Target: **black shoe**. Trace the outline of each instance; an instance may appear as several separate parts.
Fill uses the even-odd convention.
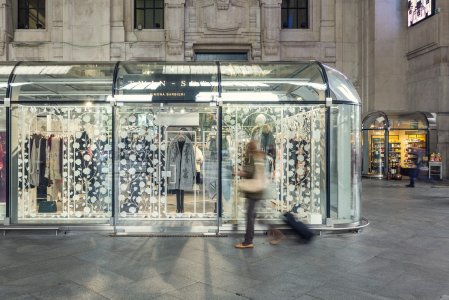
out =
[[[415,186],[411,184],[407,184],[409,185],[406,185],[406,187],[409,187],[414,188]]]

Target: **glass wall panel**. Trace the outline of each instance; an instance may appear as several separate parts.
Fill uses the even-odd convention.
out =
[[[363,174],[368,177],[374,177],[383,178],[385,171],[385,157],[386,153],[385,144],[387,130],[382,129],[376,130],[364,130],[363,133]]]
[[[292,210],[306,223],[322,224],[325,213],[325,133],[325,106],[295,106],[279,105],[271,106],[238,105],[226,104],[223,108],[223,135],[222,148],[223,158],[222,165],[223,219],[224,223],[233,223],[245,220],[245,200],[236,187],[241,178],[232,176],[243,164],[246,144],[251,139],[255,139],[261,148],[267,155],[266,173],[269,179],[269,186],[263,200],[259,202],[258,218],[279,221],[279,213]]]
[[[330,162],[331,166],[331,208],[331,217],[334,223],[351,223],[360,221],[361,174],[360,173],[361,169],[360,148],[361,144],[360,137],[361,133],[360,122],[360,107],[356,105],[333,105],[331,112],[331,139],[330,146],[331,158]]]
[[[257,101],[286,101],[290,100],[301,101],[324,101],[326,85],[324,82],[321,71],[318,64],[309,63],[289,64],[240,64],[222,63],[220,69],[221,69],[223,90],[222,97],[223,101],[246,101],[251,98]]]
[[[12,145],[13,149],[12,174],[18,174],[13,180],[14,192],[17,196],[16,210],[17,214],[16,218],[19,223],[33,222],[35,223],[67,220],[71,222],[104,222],[112,216],[112,112],[111,106],[37,106],[15,105],[12,108]]]
[[[192,105],[137,106],[129,105],[117,108],[117,132],[119,183],[119,217],[123,222],[141,219],[165,220],[174,218],[178,220],[186,219],[193,220],[213,220],[215,225],[217,216],[218,168],[217,121],[217,108],[204,105]]]

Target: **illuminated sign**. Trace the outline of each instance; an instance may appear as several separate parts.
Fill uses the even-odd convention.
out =
[[[212,92],[217,90],[218,84],[215,78],[209,75],[198,76],[192,76],[189,74],[157,74],[152,76],[146,75],[124,75],[122,85],[119,89],[119,93],[123,95],[140,95],[144,94],[150,96],[153,102],[162,101],[171,101],[175,100],[190,101],[195,101],[197,94],[201,92]]]
[[[409,27],[434,15],[435,11],[435,0],[407,0],[408,2],[408,25]]]

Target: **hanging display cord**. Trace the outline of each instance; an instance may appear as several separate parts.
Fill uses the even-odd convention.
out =
[[[10,212],[11,207],[9,199],[10,199],[10,192],[11,188],[10,186],[11,182],[10,177],[11,179],[11,170],[10,166],[11,158],[11,151],[9,150],[11,146],[11,128],[10,119],[11,121],[10,115],[11,111],[10,107],[6,107],[6,143],[5,147],[6,151],[7,151],[5,156],[6,174],[7,174],[6,179],[5,189],[6,211],[6,218],[10,218],[11,216],[11,210]]]
[[[113,119],[112,126],[112,156],[113,160],[112,167],[112,181],[113,183],[111,188],[112,190],[112,195],[113,199],[117,199],[116,196],[116,186],[118,183],[118,179],[115,172],[116,168],[115,162],[119,160],[116,159],[116,127],[115,123],[116,117],[116,106],[112,106],[112,121]],[[117,218],[118,214],[116,210],[117,208],[115,202],[116,201],[112,201],[112,217],[113,227],[114,233],[117,233]],[[116,181],[117,178],[117,183]]]
[[[218,105],[218,116],[217,141],[218,145],[217,146],[219,151],[218,152],[218,187],[217,208],[217,234],[219,233],[220,225],[220,221],[222,217],[222,137],[222,107]]]

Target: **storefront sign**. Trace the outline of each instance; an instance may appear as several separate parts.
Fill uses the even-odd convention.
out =
[[[188,101],[195,101],[197,96],[200,92],[212,92],[217,89],[218,85],[217,81],[209,75],[199,76],[198,75],[194,76],[187,74],[171,75],[161,74],[151,76],[143,75],[124,75],[122,87],[119,89],[119,93],[125,95],[147,95],[151,96],[152,102],[159,102],[179,100]]]

